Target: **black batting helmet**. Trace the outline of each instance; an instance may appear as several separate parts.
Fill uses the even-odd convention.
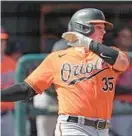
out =
[[[79,32],[83,34],[89,36],[87,35],[91,35],[94,31],[94,29],[93,24],[96,23],[104,23],[106,26],[106,28],[113,28],[113,24],[109,22],[108,23],[105,19],[104,13],[100,10],[93,8],[84,8],[86,9],[82,9],[73,14],[73,17],[72,15],[70,22],[69,20],[68,29],[70,31],[74,31]]]

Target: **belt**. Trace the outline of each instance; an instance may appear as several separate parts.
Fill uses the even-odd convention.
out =
[[[101,120],[97,120],[93,121],[95,120],[84,119],[84,125],[90,126],[95,128],[99,130],[104,129],[110,128],[110,123],[106,122],[108,121]],[[79,123],[79,118],[78,117],[70,116],[69,116],[67,120],[67,122]]]

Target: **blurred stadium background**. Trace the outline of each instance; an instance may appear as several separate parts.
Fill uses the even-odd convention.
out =
[[[110,46],[114,44],[116,38],[122,27],[121,26],[129,27],[131,35],[131,40],[132,38],[132,20],[131,16],[132,14],[132,2],[84,2],[56,2],[37,2],[33,1],[28,2],[24,1],[1,1],[1,27],[5,29],[9,36],[6,47],[5,52],[6,55],[13,57],[17,64],[17,71],[15,75],[16,79],[16,82],[21,82],[32,70],[36,68],[48,53],[52,52],[55,44],[57,42],[61,39],[61,34],[67,30],[67,25],[70,18],[73,13],[79,9],[87,7],[91,7],[98,8],[102,10],[106,16],[106,19],[112,22],[115,26],[114,30],[107,33],[104,40],[104,43]],[[132,84],[131,80],[132,78],[132,68],[131,66],[128,72],[126,72],[126,76],[122,75],[121,81],[123,77],[125,82],[130,82],[127,84],[121,84],[125,89],[129,89],[131,93],[127,94],[122,93],[121,94],[122,90],[118,90],[115,99],[114,104],[115,106],[113,110],[113,127],[110,132],[110,136],[130,136],[132,133]],[[44,108],[35,107],[32,99],[28,105],[21,102],[17,102],[14,110],[14,114],[15,136],[41,136],[37,133],[36,118],[41,115],[52,116],[56,116],[57,112],[57,104],[50,104]],[[52,87],[47,90],[46,94],[50,96],[51,98],[55,97],[55,93],[53,93],[54,88]],[[132,60],[132,41],[127,50]],[[128,128],[122,127],[126,124]],[[124,37],[127,37],[127,33],[125,33]],[[61,43],[57,50],[61,48]]]

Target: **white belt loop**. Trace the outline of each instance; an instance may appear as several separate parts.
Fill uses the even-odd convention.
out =
[[[83,124],[84,126],[85,121],[85,117],[79,116],[78,117],[78,122],[79,124]]]

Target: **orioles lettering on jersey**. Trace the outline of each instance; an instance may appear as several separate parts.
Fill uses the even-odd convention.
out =
[[[62,81],[67,82],[68,82],[69,85],[74,84],[77,82],[84,80],[87,80],[95,76],[101,72],[107,69],[108,69],[108,67],[107,63],[102,60],[103,59],[98,58],[96,62],[94,64],[92,61],[87,63],[88,64],[75,64],[65,63],[62,65],[61,72],[61,77]],[[75,79],[70,80],[70,76],[71,78],[73,74],[74,78]],[[80,78],[78,77],[81,76]]]

